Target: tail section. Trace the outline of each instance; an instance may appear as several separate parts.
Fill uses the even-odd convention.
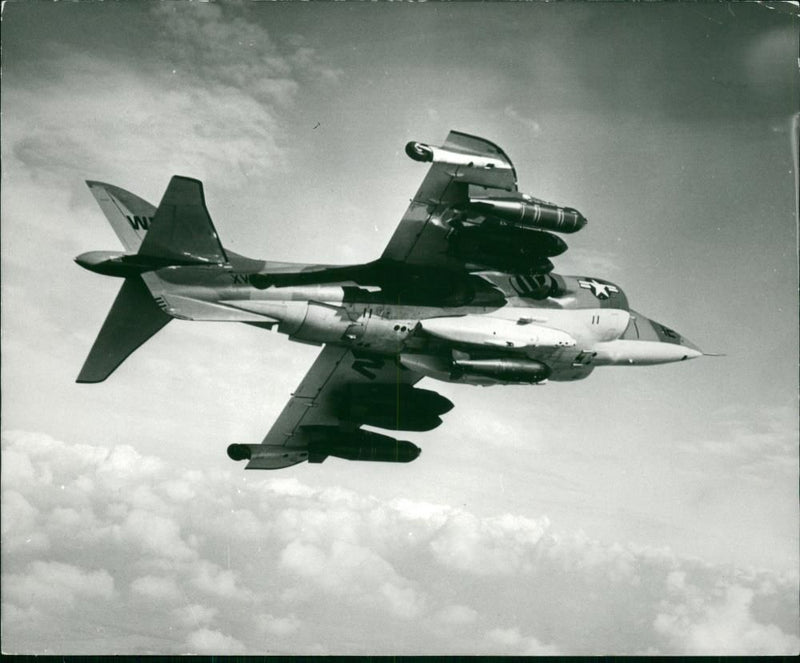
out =
[[[94,181],[86,182],[126,250],[125,255],[114,252],[90,252],[76,258],[78,264],[97,273],[126,277],[124,282],[77,379],[78,383],[93,383],[103,381],[133,352],[169,322],[171,317],[160,308],[153,297],[165,298],[171,286],[153,273],[159,268],[171,266],[223,265],[229,262],[206,208],[201,181],[175,175],[171,180],[158,208],[120,188]]]
[[[133,276],[126,278],[96,339],[77,379],[78,383],[94,383],[103,381],[132,353],[170,321],[171,317],[162,311],[151,296],[150,292],[140,276]]]
[[[118,237],[127,251],[133,253],[138,251],[148,229],[150,223],[156,212],[156,208],[148,202],[125,190],[115,186],[95,181],[86,181],[88,186]]]
[[[219,240],[205,204],[202,183],[197,180],[179,176],[173,176],[139,249],[140,255],[168,260],[174,264],[224,264],[228,262],[227,256]]]

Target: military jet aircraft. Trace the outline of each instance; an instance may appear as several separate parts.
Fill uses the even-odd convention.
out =
[[[441,147],[412,141],[405,147],[408,156],[431,167],[382,255],[372,262],[345,266],[272,262],[247,258],[222,247],[207,209],[201,181],[174,175],[157,208],[121,188],[95,181],[86,182],[127,251],[92,251],[76,257],[78,265],[95,272],[125,280],[76,381],[83,383],[102,382],[134,351],[172,319],[242,322],[286,334],[292,340],[324,347],[261,444],[233,443],[227,449],[230,459],[247,461],[246,469],[279,469],[305,461],[317,463],[330,456],[353,460],[409,462],[421,453],[413,443],[361,428],[367,426],[394,431],[430,431],[454,405],[435,391],[415,386],[423,377],[474,385],[530,384],[584,379],[598,366],[648,365],[687,360],[704,354],[681,334],[631,309],[622,288],[600,277],[556,275],[551,259],[568,249],[559,234],[581,231],[587,220],[578,210],[549,203],[518,191],[516,170],[503,150],[488,140],[452,130]]]

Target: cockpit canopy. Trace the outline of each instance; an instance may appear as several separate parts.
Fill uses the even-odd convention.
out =
[[[628,326],[623,334],[621,338],[627,340],[633,340],[654,341],[681,345],[700,351],[697,347],[687,339],[677,332],[670,328],[641,314],[634,310],[630,310],[631,317]]]

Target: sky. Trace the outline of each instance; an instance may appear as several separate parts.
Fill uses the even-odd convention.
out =
[[[797,208],[798,14],[791,4],[465,3],[204,4],[162,3],[5,3],[3,8],[2,137],[2,650],[6,653],[420,654],[796,654],[798,650],[798,404]],[[403,435],[424,450],[410,465],[328,461],[273,472],[246,472],[224,454],[230,442],[259,443],[319,350],[246,325],[173,321],[100,385],[77,385],[75,379],[120,283],[85,271],[71,261],[83,251],[121,248],[83,180],[109,181],[157,204],[173,173],[202,179],[209,210],[225,247],[255,258],[345,264],[379,256],[426,171],[402,151],[409,139],[438,144],[451,128],[485,137],[503,147],[516,166],[521,191],[579,209],[590,221],[555,261],[557,272],[607,278],[623,287],[633,308],[676,329],[714,356],[669,366],[599,369],[582,382],[484,388],[423,381],[457,404],[435,432]]]

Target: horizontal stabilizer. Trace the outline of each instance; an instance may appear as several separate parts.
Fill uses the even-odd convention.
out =
[[[95,181],[85,181],[89,188],[125,249],[129,252],[134,253],[138,251],[147,231],[149,224],[157,209],[152,204],[125,190],[115,186]]]
[[[77,379],[78,383],[94,383],[103,381],[133,352],[169,322],[171,318],[158,307],[140,276],[126,278],[97,337]]]
[[[143,255],[167,259],[174,264],[223,264],[229,261],[219,240],[205,204],[202,182],[194,179],[173,175],[138,252]]]

